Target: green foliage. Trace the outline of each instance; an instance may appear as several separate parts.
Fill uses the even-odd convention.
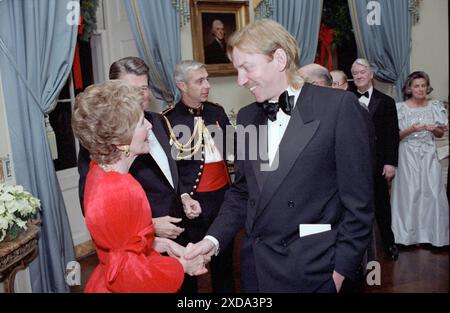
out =
[[[336,45],[332,48],[340,47],[346,44],[354,36],[351,22],[349,13],[349,9],[347,0],[324,0],[322,16],[322,23],[333,29],[334,29],[334,36],[333,45]]]
[[[17,225],[14,225],[10,227],[8,234],[10,240],[13,240],[19,236],[19,234],[24,230]]]
[[[96,11],[99,4],[99,0],[80,0],[81,14],[83,17],[83,21],[84,27],[83,32],[80,36],[80,39],[89,42],[90,38],[94,32],[97,28]]]

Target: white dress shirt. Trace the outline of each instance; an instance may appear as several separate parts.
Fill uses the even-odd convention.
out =
[[[165,176],[174,189],[174,185],[172,176],[167,156],[161,145],[155,135],[153,131],[154,130],[149,130],[148,136],[149,146],[149,152],[155,161],[158,165]]]
[[[367,90],[369,94],[369,97],[363,96],[362,95],[359,99],[360,104],[368,110],[368,108],[372,94],[373,94],[373,86],[372,86]],[[356,90],[360,93],[364,93],[359,90]]]
[[[283,136],[288,125],[291,117],[285,113],[280,109],[277,113],[275,121],[268,120],[268,153],[269,165],[271,166],[274,160]],[[290,85],[287,89],[289,96],[294,96],[294,108],[301,91],[301,89],[295,91]],[[274,102],[273,100],[268,102]]]

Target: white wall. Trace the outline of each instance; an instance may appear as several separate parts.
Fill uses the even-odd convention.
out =
[[[78,187],[79,175],[76,168],[72,168],[70,169],[62,170],[57,172],[58,181],[60,186],[66,209],[70,226],[72,238],[74,246],[78,245],[91,240],[91,238],[86,226],[84,218],[82,214],[79,199]]]
[[[426,72],[430,75],[431,83],[434,89],[431,95],[433,99],[448,101],[449,85],[449,39],[448,0],[435,0],[431,1],[420,1],[420,20],[412,29],[411,71],[422,70]]]

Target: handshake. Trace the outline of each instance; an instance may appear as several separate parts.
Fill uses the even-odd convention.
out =
[[[182,246],[169,239],[156,237],[154,247],[159,253],[166,252],[170,256],[176,258],[182,265],[185,273],[191,276],[198,276],[207,273],[206,265],[210,262],[211,258],[215,253],[216,248],[213,242],[207,239],[204,239],[196,244],[190,243],[185,247]]]

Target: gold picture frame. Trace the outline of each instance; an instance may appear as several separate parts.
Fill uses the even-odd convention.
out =
[[[214,38],[211,31],[213,21],[218,20],[222,21],[225,31],[225,42],[234,31],[239,30],[249,23],[249,1],[235,0],[191,0],[191,18],[193,53],[194,59],[205,64],[208,72],[210,76],[225,76],[236,75],[237,73],[233,67],[231,62],[225,63],[215,60],[223,60],[223,49],[218,51],[210,49],[214,42]],[[211,57],[211,52],[221,54],[220,58]],[[205,60],[205,53],[207,58]]]

